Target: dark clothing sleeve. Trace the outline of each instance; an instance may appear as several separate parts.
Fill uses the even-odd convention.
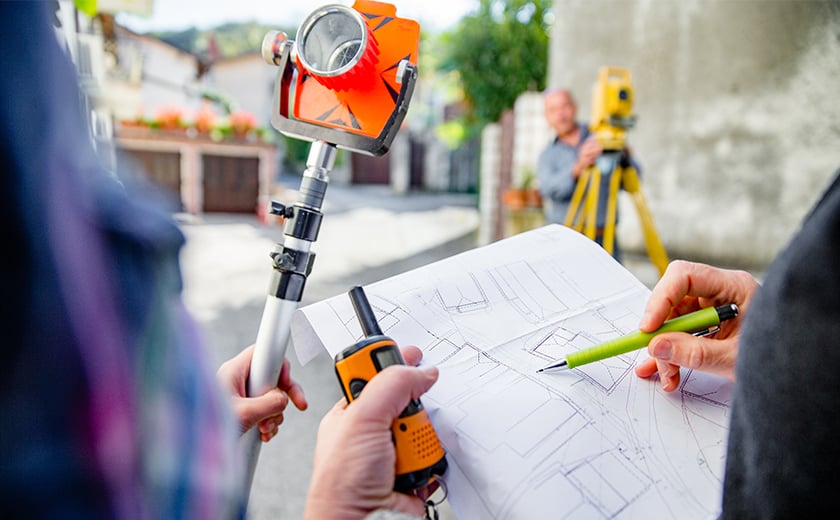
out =
[[[183,309],[178,254],[184,238],[170,216],[146,196],[126,191],[100,167],[90,141],[73,66],[58,45],[55,32],[47,21],[54,18],[55,2],[0,2],[0,31],[7,42],[0,47],[0,222],[6,239],[0,283],[3,288],[0,399],[0,517],[9,518],[234,518],[245,513],[235,441],[238,427],[226,398],[222,395],[193,325]]]
[[[744,323],[738,356],[723,496],[723,517],[732,519],[771,518],[835,518],[840,478],[837,466],[840,461],[840,372],[840,212],[840,181],[836,176],[833,183],[805,221],[801,230],[771,266],[762,287],[756,295]]]

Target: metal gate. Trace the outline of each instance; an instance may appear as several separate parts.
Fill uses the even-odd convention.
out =
[[[259,178],[259,158],[237,157],[214,155],[202,155],[203,185],[203,212],[254,213],[258,202]]]

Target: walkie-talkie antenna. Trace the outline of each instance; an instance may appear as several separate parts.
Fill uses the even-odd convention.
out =
[[[383,334],[368,300],[361,286],[355,286],[348,292],[355,312],[363,330],[365,337],[369,337]]]

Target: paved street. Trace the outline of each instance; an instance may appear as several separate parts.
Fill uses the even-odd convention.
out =
[[[306,288],[303,305],[345,292],[355,284],[367,284],[474,247],[478,220],[475,196],[459,194],[426,194],[394,195],[387,186],[329,186],[325,202],[323,227],[313,249],[318,254]],[[254,341],[262,313],[270,272],[268,254],[282,237],[282,229],[278,225],[263,224],[250,215],[209,215],[196,219],[182,218],[187,241],[182,257],[187,305],[202,327],[216,366]],[[292,364],[293,375],[304,387],[311,407],[305,412],[289,409],[278,436],[262,449],[248,510],[251,520],[301,518],[311,469],[311,462],[318,424],[322,416],[341,396],[331,360],[325,353],[305,367],[300,366],[290,346],[287,352]],[[624,262],[645,284],[652,285],[657,274],[647,260],[630,257]],[[293,199],[298,179],[289,179],[283,197]],[[445,507],[441,515],[444,520],[455,518]]]
[[[478,219],[475,196],[459,194],[426,194],[394,195],[387,186],[332,186],[328,188],[323,210],[325,216],[320,235],[312,248],[318,254],[304,294],[302,305],[348,291],[354,284],[366,284],[474,247]],[[262,224],[252,215],[208,215],[195,219],[183,218],[182,228],[187,237],[187,244],[182,254],[186,304],[203,329],[216,366],[254,341],[263,309],[270,273],[269,253],[282,237],[282,227]],[[341,396],[331,359],[325,354],[301,368],[290,346],[287,352],[292,364],[293,375],[304,387],[310,406],[304,413],[290,408],[277,437],[262,448],[249,505],[249,517],[254,520],[301,518],[308,484],[317,429],[321,417]],[[288,185],[296,188],[298,179],[290,179]],[[283,195],[294,200],[294,193],[287,191]],[[442,518],[455,518],[445,511]]]

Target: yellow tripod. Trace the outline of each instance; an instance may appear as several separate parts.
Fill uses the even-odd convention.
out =
[[[629,160],[625,147],[626,129],[633,126],[636,117],[632,115],[632,90],[629,72],[624,69],[603,67],[593,92],[593,111],[590,129],[599,141],[604,151],[595,164],[585,169],[578,179],[564,224],[595,240],[598,229],[597,221],[600,189],[608,189],[607,204],[603,227],[602,246],[612,255],[615,247],[615,228],[619,187],[631,194],[641,224],[645,243],[649,258],[662,276],[670,261],[658,235],[642,191],[638,173]]]

